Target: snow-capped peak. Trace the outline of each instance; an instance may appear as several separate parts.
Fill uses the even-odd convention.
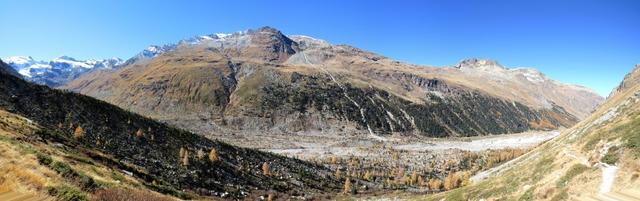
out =
[[[75,77],[92,69],[109,69],[122,64],[123,63],[122,59],[116,58],[105,59],[97,60],[93,59],[85,60],[80,60],[67,56],[62,56],[55,58],[50,61],[37,61],[29,56],[14,56],[2,59],[26,79],[40,84],[44,84],[55,87]]]
[[[152,58],[157,56],[168,51],[170,51],[176,48],[176,45],[166,45],[162,47],[155,45],[151,45],[141,52],[141,56],[147,58]]]
[[[50,61],[50,64],[53,66],[57,65],[55,64],[62,65],[68,65],[68,67],[75,68],[92,68],[93,66],[89,63],[85,61],[79,61],[71,57],[67,56],[61,56],[59,57],[54,59]]]
[[[28,64],[35,62],[33,58],[30,56],[13,56],[5,58],[2,59],[4,62],[9,64],[10,63],[17,65],[21,65]]]
[[[221,33],[216,33],[215,35],[220,39],[227,37],[233,34]]]

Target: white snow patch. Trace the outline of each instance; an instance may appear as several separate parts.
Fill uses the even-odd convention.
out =
[[[29,56],[9,56],[11,57],[3,58],[2,60],[7,63],[10,63],[18,65],[30,64],[30,63],[34,62],[33,58]]]

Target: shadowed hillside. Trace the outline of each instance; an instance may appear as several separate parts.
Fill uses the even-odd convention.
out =
[[[153,190],[185,198],[196,196],[222,196],[240,198],[257,195],[252,193],[272,191],[292,195],[312,195],[317,193],[332,192],[339,188],[340,184],[333,179],[328,169],[318,165],[259,151],[231,146],[225,143],[211,140],[182,130],[176,129],[89,97],[28,83],[5,72],[7,66],[0,61],[0,105],[0,109],[23,116],[42,126],[42,130],[36,133],[37,137],[52,143],[59,143],[67,149],[83,153],[98,163],[114,168],[129,172],[136,178],[142,180],[144,185]],[[210,158],[211,149],[217,152],[215,159]],[[201,151],[207,153],[205,157],[199,156]],[[270,170],[265,173],[264,166]]]

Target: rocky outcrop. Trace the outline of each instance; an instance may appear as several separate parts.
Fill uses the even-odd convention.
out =
[[[625,90],[631,87],[640,85],[640,78],[639,80],[640,72],[640,64],[636,64],[634,69],[624,77],[623,81],[613,90],[612,91],[608,97],[612,97],[616,95],[616,94]]]

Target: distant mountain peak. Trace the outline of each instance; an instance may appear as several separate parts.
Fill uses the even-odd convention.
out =
[[[18,64],[16,65],[27,64],[35,61],[34,60],[31,56],[12,56],[2,59],[8,64]]]
[[[267,32],[277,34],[283,34],[279,30],[269,26],[263,26],[265,27],[261,27],[256,30],[256,31],[261,32]]]
[[[473,58],[469,58],[471,59],[467,59],[463,60],[456,65],[454,66],[457,68],[482,68],[487,69],[487,67],[491,68],[506,69],[505,67],[500,64],[495,60],[485,59]]]
[[[57,59],[63,60],[78,61],[74,58],[69,56],[63,55],[61,56],[60,56],[54,59],[54,60]]]
[[[288,37],[297,42],[302,49],[313,48],[321,48],[330,47],[331,45],[330,43],[324,40],[315,38],[309,36],[301,35],[290,35],[286,37]]]

